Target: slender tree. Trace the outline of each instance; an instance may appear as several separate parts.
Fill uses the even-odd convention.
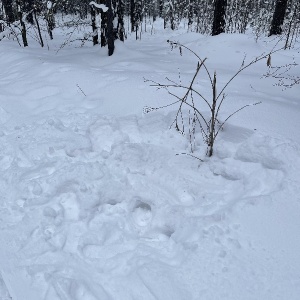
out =
[[[6,19],[8,23],[13,23],[16,19],[15,15],[14,14],[12,1],[10,0],[2,0],[2,3],[5,11]]]
[[[125,5],[123,0],[118,0],[116,3],[116,7],[117,25],[117,32],[118,38],[122,41],[124,41],[125,37],[124,20],[124,15]]]
[[[96,23],[96,10],[93,4],[89,5],[91,6],[91,12],[92,28],[93,44],[93,45],[97,45],[99,43],[98,40],[98,35]]]
[[[48,33],[51,40],[53,39],[53,30],[55,27],[55,22],[54,9],[56,5],[56,0],[54,2],[54,0],[51,2],[52,1],[47,1],[47,10],[46,17]]]
[[[134,24],[136,35],[136,39],[138,39],[138,31],[140,26],[142,22],[143,8],[142,1],[140,0],[135,0],[134,14],[135,16],[135,24]]]
[[[189,28],[193,23],[194,15],[194,0],[189,0],[188,13],[188,24]]]
[[[135,30],[136,19],[134,18],[136,18],[135,13],[135,0],[130,0],[130,16],[131,28],[131,32],[134,32]]]
[[[106,0],[106,6],[108,7],[107,14],[107,37],[108,51],[108,55],[111,56],[114,52],[114,41],[113,22],[113,14],[112,1],[110,0]]]
[[[273,35],[277,35],[282,33],[282,29],[281,27],[283,24],[285,16],[287,5],[288,0],[277,0],[276,3],[275,9],[272,20],[271,25],[269,36]]]
[[[31,24],[34,24],[34,18],[33,14],[34,6],[34,0],[25,0],[24,3],[24,11],[27,13],[26,20],[28,22]]]
[[[18,16],[21,25],[21,29],[22,39],[24,47],[26,47],[28,46],[27,35],[26,28],[25,24],[23,20],[23,13],[21,3],[21,1],[19,0],[16,1],[17,6]]]
[[[213,21],[212,34],[213,36],[225,32],[225,20],[226,12],[227,0],[215,0],[214,11],[214,17]]]
[[[159,17],[163,17],[164,4],[164,0],[159,0]]]
[[[286,38],[285,49],[290,48],[297,32],[297,30],[300,26],[300,4],[298,1],[292,8],[291,13],[291,17],[288,23],[288,28]]]
[[[107,37],[108,23],[108,13],[103,11],[102,9],[100,10],[101,14],[101,38],[100,36],[101,43],[101,47],[105,47],[108,43]],[[108,1],[109,0],[101,0],[100,3],[106,5],[107,7]]]
[[[175,30],[176,26],[175,22],[176,16],[177,1],[175,0],[168,0],[165,4],[165,8],[164,23],[164,27],[165,29],[168,22],[170,23],[170,28],[173,30]]]
[[[33,10],[32,15],[33,13],[34,20],[37,26],[39,38],[41,47],[44,47],[44,44],[42,36],[40,27],[36,12],[36,7],[37,6],[33,5]]]

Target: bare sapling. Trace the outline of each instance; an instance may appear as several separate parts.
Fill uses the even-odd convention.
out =
[[[178,48],[181,56],[184,49],[191,53],[196,58],[197,62],[196,69],[192,78],[187,85],[183,84],[180,77],[179,83],[166,77],[166,82],[162,83],[147,79],[143,80],[156,88],[166,90],[169,95],[173,96],[176,100],[169,104],[159,107],[147,107],[143,109],[145,113],[155,110],[177,105],[176,117],[170,127],[175,126],[176,130],[185,135],[184,117],[188,114],[190,129],[189,132],[189,138],[191,145],[195,136],[196,128],[200,129],[204,142],[207,146],[207,156],[210,157],[213,155],[215,142],[220,131],[228,120],[237,113],[247,107],[260,104],[260,102],[245,105],[234,111],[222,121],[219,120],[219,115],[226,96],[225,91],[232,82],[241,72],[262,60],[270,60],[272,54],[283,48],[275,49],[277,43],[272,50],[266,54],[264,53],[247,63],[245,57],[238,70],[225,84],[218,93],[217,86],[217,71],[210,72],[206,64],[207,58],[202,59],[196,52],[184,45],[178,42],[168,41],[172,48]],[[209,97],[203,94],[196,85],[196,80],[200,75],[200,70],[204,70],[204,79],[208,79],[211,92]],[[209,111],[209,117],[206,117],[205,110],[200,109],[200,105],[204,103]],[[184,107],[188,108],[188,113],[183,110]],[[190,151],[193,152],[192,145]]]
[[[300,76],[292,74],[291,70],[297,67],[299,67],[299,65],[296,61],[294,56],[291,63],[287,63],[283,65],[277,66],[272,66],[270,63],[268,71],[262,76],[265,78],[272,78],[276,79],[276,84],[275,82],[274,86],[281,87],[283,91],[284,90],[294,87],[296,85],[300,84]]]

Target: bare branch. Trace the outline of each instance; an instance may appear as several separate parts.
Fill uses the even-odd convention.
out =
[[[228,120],[237,113],[246,108],[246,107],[253,106],[263,103],[261,101],[260,102],[256,102],[258,103],[244,105],[244,106],[235,111],[231,114],[220,124],[219,128],[216,133],[215,135],[215,139],[216,138],[218,134]]]

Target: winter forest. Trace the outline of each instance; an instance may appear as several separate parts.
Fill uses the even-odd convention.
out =
[[[41,31],[41,23],[46,26],[50,39],[53,39],[53,31],[56,26],[68,26],[72,27],[87,26],[91,27],[89,34],[82,37],[83,41],[93,41],[94,45],[99,44],[103,47],[109,44],[109,54],[113,53],[114,39],[125,40],[128,32],[136,32],[136,39],[141,38],[142,33],[149,31],[157,18],[163,19],[164,29],[169,28],[176,30],[181,22],[185,23],[188,32],[193,32],[216,35],[222,33],[243,33],[250,30],[258,37],[262,35],[270,35],[286,33],[291,40],[286,43],[292,43],[293,38],[297,35],[299,28],[300,8],[297,0],[245,1],[230,0],[204,1],[198,0],[180,1],[174,0],[166,1],[162,0],[154,1],[132,0],[128,1],[122,0],[101,1],[97,3],[93,1],[59,0],[52,1],[34,0],[22,0],[18,1],[8,0],[2,0],[0,13],[1,27],[0,26],[1,39],[7,35],[12,35],[20,42],[20,34],[22,38],[22,44],[28,47],[27,30],[38,32],[38,41],[43,47],[44,43]],[[72,16],[72,20],[58,25],[55,20],[57,15],[64,16]],[[99,25],[96,19],[98,14],[101,20]],[[127,27],[123,21],[128,18]],[[101,32],[98,38],[98,28]]]
[[[0,300],[286,300],[299,300],[300,290],[300,59],[300,0],[93,0],[0,0]]]

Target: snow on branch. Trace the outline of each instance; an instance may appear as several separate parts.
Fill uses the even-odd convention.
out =
[[[53,6],[53,5],[52,1],[47,1],[47,9],[50,10]]]
[[[99,9],[100,9],[104,10],[102,11],[105,12],[109,9],[108,8],[107,6],[103,4],[99,4],[93,1],[92,0],[89,4],[89,5],[93,6],[92,5]]]

